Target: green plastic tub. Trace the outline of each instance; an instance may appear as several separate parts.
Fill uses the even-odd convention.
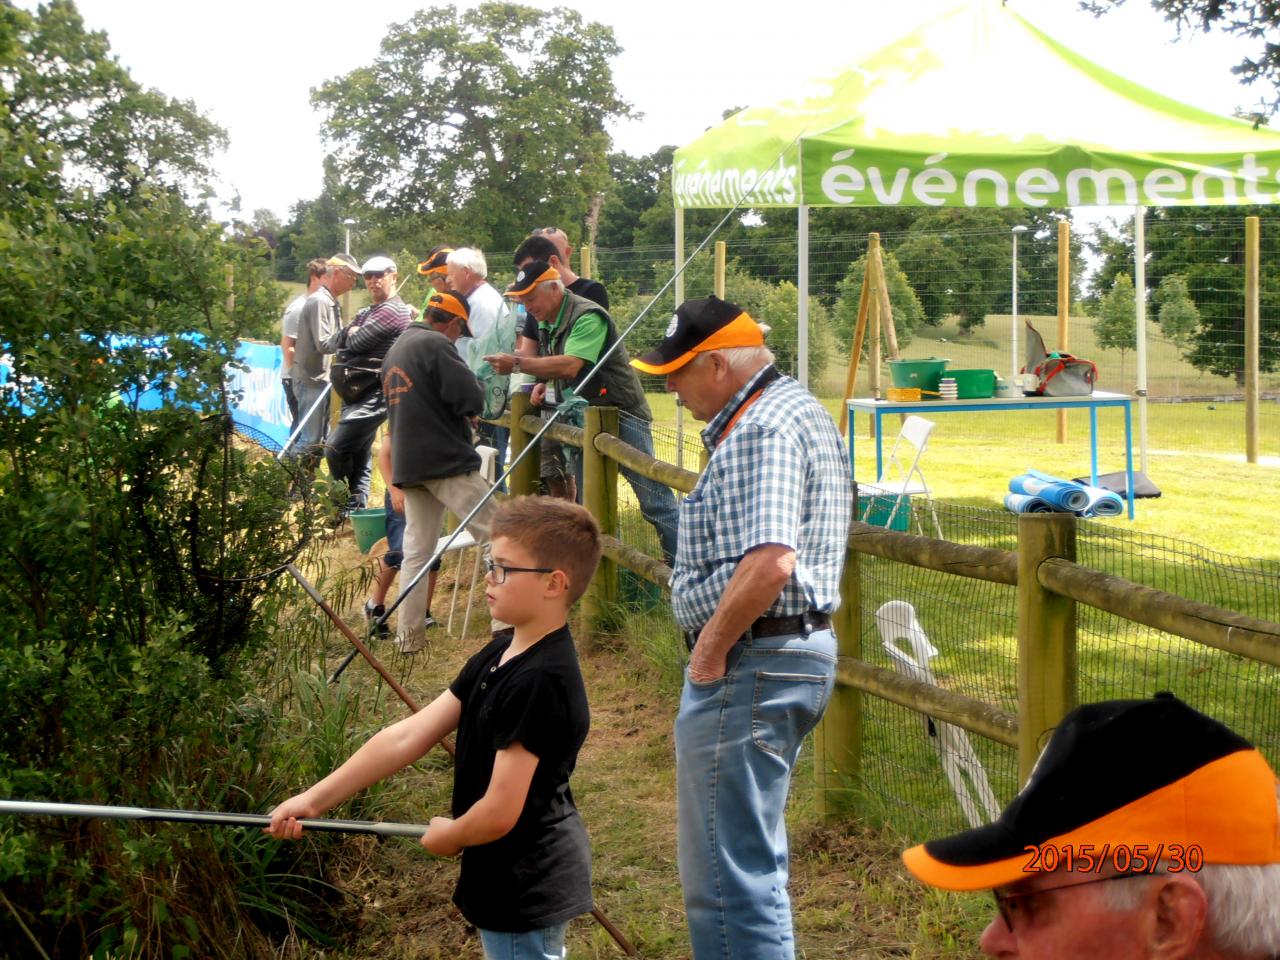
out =
[[[375,508],[364,508],[353,511],[349,514],[357,547],[362,553],[366,553],[381,539],[386,536],[386,512],[384,507],[380,506]]]
[[[893,509],[899,497],[888,495],[876,495],[860,494],[858,500],[858,510],[856,519],[861,519],[870,504],[870,510],[867,514],[865,522],[871,525],[886,527],[895,531],[905,532],[909,530],[912,511],[910,496],[904,497],[895,514]],[[891,513],[893,516],[892,527],[888,523]]]
[[[928,391],[924,395],[925,399],[935,399],[939,388],[939,381],[949,361],[945,359],[930,358],[918,360],[889,360],[888,365],[893,386],[899,388],[917,388],[923,391]]]
[[[957,399],[980,399],[993,397],[995,392],[996,378],[995,371],[990,369],[960,369],[947,371],[946,376],[955,379],[957,388]]]

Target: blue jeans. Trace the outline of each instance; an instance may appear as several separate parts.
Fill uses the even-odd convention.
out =
[[[694,957],[701,960],[793,960],[794,948],[788,885],[788,848],[784,811],[791,775],[804,738],[818,723],[832,692],[836,660],[836,639],[829,629],[810,634],[757,638],[740,642],[730,651],[727,676],[706,684],[685,680],[675,730],[677,773],[678,861]]]
[[[338,425],[330,435],[325,447],[325,455],[331,479],[347,483],[349,497],[348,509],[362,509],[366,507],[371,486],[372,474],[371,450],[378,429],[387,417],[387,406],[382,394],[379,390],[365,400],[358,403],[344,405]]]
[[[318,463],[328,431],[331,396],[331,386],[327,381],[317,384],[295,380],[293,386],[294,393],[299,409],[299,418],[304,420],[301,430],[287,455],[298,457],[305,457],[310,464]]]
[[[498,932],[477,928],[487,960],[562,960],[566,956],[565,941],[568,924],[564,923],[556,926],[518,933]]]
[[[669,566],[673,566],[676,553],[678,526],[678,509],[672,489],[664,484],[649,479],[619,463],[619,471],[629,482],[636,496],[643,516],[656,530],[664,557],[664,562]],[[653,457],[653,443],[650,423],[625,414],[619,416],[619,439]]]
[[[384,495],[384,507],[386,514],[386,536],[388,548],[382,559],[384,567],[397,570],[401,567],[403,556],[403,544],[406,521],[404,512],[395,512],[392,506],[392,502],[389,490],[385,490]]]

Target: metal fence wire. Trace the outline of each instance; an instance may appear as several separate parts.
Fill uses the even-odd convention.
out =
[[[1252,740],[1274,765],[1280,758],[1280,669],[1202,646],[1081,604],[1077,605],[1078,702],[1116,698],[1145,698],[1166,689]],[[938,685],[1016,714],[1016,595],[1011,588],[867,556],[859,557],[863,606],[860,631],[864,661],[891,669],[897,659],[887,648],[875,614],[887,603],[906,600],[914,608],[919,624],[937,654],[928,663]],[[945,738],[942,726],[910,710],[869,695],[864,698],[863,790],[869,813],[915,841],[967,828],[970,823],[947,774],[947,765],[965,771],[964,785],[980,812],[983,806],[968,762],[976,757],[999,807],[1009,803],[1017,789],[1015,751],[970,733],[958,746]],[[1079,522],[1076,562],[1135,582],[1272,621],[1280,620],[1280,563],[1226,555],[1170,538],[1116,531],[1098,522]],[[1016,547],[1017,518],[1006,512],[935,503],[939,521],[951,542],[1005,549]],[[929,529],[933,520],[922,500],[911,505],[910,530]],[[911,649],[899,639],[898,649]]]
[[[1150,454],[1241,458],[1244,450],[1244,218],[1177,215],[1162,210],[1146,214],[1148,444]],[[914,229],[880,234],[896,330],[904,358],[944,357],[953,369],[993,369],[1006,378],[1022,367],[1025,334],[1019,330],[1017,355],[1012,345],[1012,234],[1007,230],[958,225],[954,229]],[[1100,234],[1073,233],[1069,252],[1073,268],[1067,350],[1099,365],[1098,389],[1131,395],[1137,387],[1131,223],[1122,221],[1106,242]],[[838,398],[843,390],[868,239],[864,233],[811,238],[809,280],[810,386],[820,398]],[[727,243],[726,295],[774,329],[769,341],[784,372],[796,375],[796,241],[733,239]],[[1262,217],[1262,239],[1259,368],[1261,454],[1280,459],[1280,216]],[[1018,320],[1033,323],[1051,349],[1057,347],[1058,233],[1044,228],[1022,235],[1018,264]],[[595,269],[614,292],[613,315],[623,326],[645,306],[672,269],[673,246],[598,249]],[[705,296],[712,291],[712,255],[705,251],[685,272],[685,296]],[[634,350],[657,339],[675,305],[669,291],[633,337]],[[857,396],[870,395],[868,364],[863,362],[854,388]],[[1130,251],[1111,261],[1096,251],[1107,245]],[[661,391],[661,381],[655,378],[645,388]],[[887,367],[881,370],[881,384],[891,383]]]

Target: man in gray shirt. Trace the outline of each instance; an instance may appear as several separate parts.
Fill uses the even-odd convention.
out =
[[[291,420],[290,425],[290,434],[297,427],[299,413],[292,383],[292,367],[297,334],[299,316],[308,297],[318,288],[326,270],[326,261],[320,257],[308,262],[308,285],[306,291],[293,299],[286,308],[282,317],[280,346],[282,352],[281,379]]]
[[[343,327],[338,299],[354,287],[360,275],[357,262],[350,254],[336,254],[326,262],[326,271],[317,290],[308,297],[300,313],[291,374],[301,422],[300,431],[294,445],[294,452],[318,462],[329,421],[329,358],[324,349],[325,342]]]

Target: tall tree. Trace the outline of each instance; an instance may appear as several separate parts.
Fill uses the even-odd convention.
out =
[[[645,156],[635,157],[625,153],[614,153],[609,156],[611,185],[602,209],[596,243],[599,247],[619,248],[636,246],[642,216],[657,203],[663,195],[663,187],[670,179],[672,157],[675,147],[667,145]],[[669,191],[665,197],[670,200]]]
[[[80,14],[70,0],[51,0],[32,15],[4,0],[0,5],[0,52],[0,86],[6,110],[0,112],[0,131],[11,137],[21,132],[58,151],[57,175],[68,185],[86,185],[119,196],[129,196],[142,184],[180,188],[189,195],[197,190],[201,179],[210,175],[209,159],[214,149],[226,146],[226,133],[197,111],[195,105],[140,86],[110,53],[106,34],[86,31]]]
[[[595,196],[606,193],[609,180],[607,123],[633,115],[613,84],[610,60],[621,52],[610,27],[588,22],[567,7],[542,10],[510,3],[488,2],[465,12],[448,5],[419,11],[408,22],[391,25],[373,62],[314,89],[312,101],[326,112],[324,134],[333,142],[340,178],[370,205],[393,217],[425,215],[434,225],[487,248],[513,249],[532,226],[556,224],[571,231],[583,224]]]
[[[1211,211],[1185,207],[1161,207],[1149,211],[1146,232],[1148,292],[1156,290],[1166,277],[1176,274],[1185,278],[1189,295],[1201,319],[1183,354],[1196,368],[1244,383],[1245,243],[1244,218],[1255,215],[1270,219],[1272,208],[1252,206],[1215,208]],[[1280,368],[1280,278],[1264,267],[1261,278],[1260,368],[1264,373]],[[1261,230],[1261,264],[1280,262],[1280,235],[1275,229]]]
[[[1128,273],[1119,273],[1110,291],[1102,297],[1094,324],[1095,333],[1100,348],[1119,350],[1121,357],[1121,377],[1123,378],[1125,352],[1136,348],[1136,297],[1132,280]]]
[[[917,293],[925,310],[926,322],[937,324],[946,315],[956,315],[962,332],[984,324],[987,313],[1010,309],[1012,284],[1012,226],[1020,224],[1029,227],[1019,245],[1019,311],[1044,314],[1056,310],[1057,284],[1057,222],[1070,216],[1065,210],[1001,209],[932,209],[919,213],[906,236],[890,246]],[[1082,271],[1081,242],[1073,235],[1070,241],[1073,287]]]
[[[1154,299],[1158,309],[1158,320],[1162,333],[1171,340],[1181,346],[1186,346],[1199,324],[1200,320],[1199,312],[1190,296],[1187,278],[1180,274],[1170,274],[1163,279],[1156,291]]]
[[[192,440],[205,411],[221,409],[223,372],[239,334],[278,306],[253,248],[227,241],[223,226],[180,196],[188,178],[203,173],[216,127],[159,94],[142,91],[111,55],[105,36],[86,32],[70,3],[54,2],[30,14],[0,0],[0,349],[0,678],[0,793],[72,800],[108,797],[125,804],[185,806],[187,784],[253,780],[226,749],[241,733],[239,654],[263,639],[268,618],[248,591],[219,604],[190,573],[187,527],[173,487],[196,471]],[[244,956],[272,956],[224,868],[246,854],[192,850],[191,839],[145,841],[105,823],[86,831],[45,818],[5,823],[0,855],[6,909],[0,911],[0,942],[6,955],[102,956],[137,952],[137,930],[157,956],[215,956],[230,942]],[[176,401],[148,410],[137,396],[152,386]],[[178,875],[203,892],[196,898],[177,890]],[[228,303],[227,266],[233,267],[234,303]]]

